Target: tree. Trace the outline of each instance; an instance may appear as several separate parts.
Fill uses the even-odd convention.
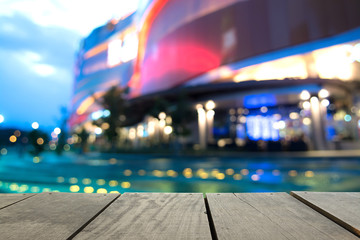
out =
[[[67,126],[68,116],[66,107],[61,107],[60,111],[62,116],[60,126],[61,131],[59,135],[58,136],[58,144],[56,149],[56,153],[59,155],[61,155],[64,149],[65,143],[66,145],[67,133]]]
[[[29,134],[29,143],[32,145],[33,149],[29,151],[32,155],[37,156],[45,150],[45,146],[48,142],[49,138],[48,138],[47,134],[39,130],[32,130]]]

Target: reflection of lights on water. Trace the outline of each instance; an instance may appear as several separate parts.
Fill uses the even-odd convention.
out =
[[[241,174],[245,176],[249,174],[249,170],[247,169],[242,169],[240,172]]]
[[[109,186],[112,187],[118,186],[118,181],[114,180],[110,180],[112,181],[109,181]]]
[[[215,176],[219,173],[218,169],[214,169],[211,171],[211,175],[214,177],[217,177]]]
[[[86,187],[84,189],[85,194],[86,193],[93,193],[94,192],[94,188],[90,186]]]
[[[59,183],[63,183],[65,181],[64,177],[57,177],[57,180],[55,180]]]
[[[113,165],[117,163],[117,159],[113,158],[112,157],[109,161],[109,163]]]
[[[107,190],[103,188],[99,188],[97,191],[97,193],[106,194],[107,192]]]
[[[100,186],[105,185],[106,181],[103,179],[98,179],[96,182],[96,184]]]
[[[230,169],[226,169],[225,173],[228,175],[233,175],[234,174],[234,170],[229,168]]]
[[[122,173],[126,176],[131,176],[132,175],[132,171],[128,169],[127,169]]]
[[[130,182],[122,182],[121,185],[122,188],[130,188],[131,186]]]
[[[154,176],[158,177],[162,177],[166,174],[162,171],[158,170],[153,170],[152,173]]]
[[[207,179],[209,175],[209,174],[205,172],[201,172],[199,175],[201,179]]]
[[[21,192],[25,192],[29,189],[28,185],[22,185],[20,186],[18,191]]]
[[[292,177],[294,177],[298,175],[297,171],[296,170],[292,170],[288,172],[288,175]]]
[[[304,176],[309,178],[314,176],[315,175],[313,171],[306,171],[304,175],[306,175]]]
[[[256,174],[253,174],[251,177],[252,180],[254,181],[258,181],[260,178],[260,176]]]
[[[173,177],[179,176],[177,175],[179,174],[175,171],[173,170],[169,170],[166,172],[168,176]]]
[[[36,193],[40,191],[40,188],[36,186],[34,186],[30,188],[30,190],[32,193]]]
[[[12,191],[16,191],[20,188],[19,187],[16,183],[12,183],[11,185],[10,183],[9,189]]]
[[[76,184],[78,181],[78,179],[74,177],[73,177],[69,179],[69,183],[74,184]]]
[[[117,191],[111,191],[108,193],[112,194],[116,193],[114,194],[119,194],[121,192]]]
[[[138,175],[143,176],[146,174],[146,171],[141,169],[141,170],[138,171]]]
[[[49,188],[43,188],[42,192],[51,192],[51,189]]]
[[[256,169],[256,174],[259,175],[263,175],[264,174],[264,170],[260,169],[258,169],[257,171]]]
[[[216,177],[218,180],[223,180],[225,178],[225,174],[223,173],[218,173],[217,172]]]
[[[80,189],[81,188],[77,185],[74,185],[70,186],[70,191],[73,192],[78,192]]]
[[[91,179],[87,178],[84,178],[82,181],[82,182],[84,185],[88,185],[91,184]]]
[[[191,178],[193,176],[192,171],[192,169],[190,168],[186,168],[183,170],[183,174],[185,178]]]
[[[234,174],[233,177],[234,180],[241,180],[242,178],[241,174]]]
[[[280,171],[275,169],[275,170],[272,171],[272,174],[275,176],[279,176],[280,175]]]

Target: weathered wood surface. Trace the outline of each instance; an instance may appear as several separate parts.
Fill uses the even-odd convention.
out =
[[[78,231],[112,201],[118,197],[118,194],[100,194],[62,193],[41,193],[0,210],[0,238],[8,240],[12,239],[16,240],[25,239],[49,240],[66,239]]]
[[[34,195],[35,194],[0,194],[0,210],[18,202],[28,198]]]
[[[360,237],[360,193],[358,192],[351,193],[351,192],[336,193],[332,192],[291,192],[291,194],[298,199],[316,210],[327,217],[336,222],[356,235]]]
[[[78,234],[74,239],[211,239],[210,231],[203,196],[203,194],[195,193],[125,193],[114,202],[91,223]]]
[[[208,202],[218,238],[221,239],[274,239],[278,240],[283,239],[343,239],[358,239],[356,236],[289,195],[285,193],[247,193],[233,194],[229,193],[219,194],[207,194]]]

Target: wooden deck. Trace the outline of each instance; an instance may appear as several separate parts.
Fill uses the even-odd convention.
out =
[[[360,239],[360,193],[291,192],[291,194],[283,193],[213,193],[204,195],[200,193],[143,193],[107,194],[59,193],[24,194],[0,194],[0,239],[42,239],[46,240],[67,239],[277,239],[337,239],[341,240],[352,239]]]

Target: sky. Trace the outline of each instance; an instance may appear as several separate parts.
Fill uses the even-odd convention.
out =
[[[0,128],[18,128],[27,129],[31,128],[31,123],[36,121],[40,124],[40,128],[48,129],[56,127],[61,121],[61,107],[66,107],[70,109],[73,85],[73,67],[77,50],[81,39],[87,36],[95,28],[104,24],[113,17],[119,17],[137,8],[138,0],[105,0],[101,1],[95,0],[0,0],[0,115],[4,115],[4,122],[0,123]]]

